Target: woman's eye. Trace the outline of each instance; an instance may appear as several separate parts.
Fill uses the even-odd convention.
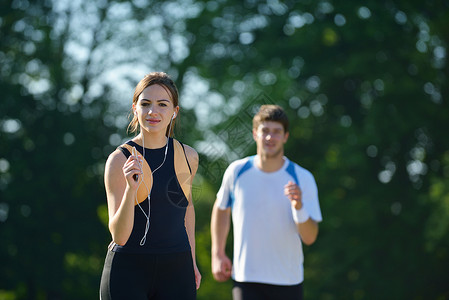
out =
[[[168,106],[164,103],[160,103],[159,106],[164,107]]]

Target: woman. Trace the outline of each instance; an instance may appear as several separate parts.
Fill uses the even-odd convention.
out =
[[[170,137],[179,111],[177,87],[166,73],[156,72],[147,75],[139,82],[135,89],[132,106],[134,115],[128,129],[135,134],[140,126],[140,133],[131,140],[119,147],[108,158],[105,168],[105,184],[107,196],[109,219],[109,228],[112,238],[106,258],[100,285],[100,299],[177,299],[196,299],[196,291],[199,287],[201,276],[196,265],[195,254],[195,215],[191,192],[191,184],[198,167],[198,154],[194,149]]]

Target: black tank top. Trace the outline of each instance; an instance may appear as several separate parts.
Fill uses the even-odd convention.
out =
[[[177,177],[174,165],[174,154],[173,139],[169,138],[167,156],[165,162],[153,175],[153,183],[151,193],[150,225],[145,244],[141,246],[140,243],[145,233],[145,228],[147,220],[141,209],[142,208],[148,215],[148,198],[139,204],[141,208],[135,203],[134,212],[134,225],[130,236],[126,244],[122,246],[114,244],[112,250],[117,252],[138,253],[169,253],[190,251],[190,246],[185,226],[185,216],[188,203]],[[164,160],[165,147],[157,149],[151,149],[145,148],[145,159],[152,170],[155,170]],[[131,140],[125,144],[135,147],[143,156],[143,148]],[[118,147],[124,153],[127,158],[131,155],[128,150],[122,147]]]

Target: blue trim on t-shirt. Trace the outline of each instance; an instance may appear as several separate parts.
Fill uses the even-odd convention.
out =
[[[296,173],[294,163],[291,161],[289,161],[289,163],[286,169],[287,173],[291,176],[292,176],[295,182],[299,187],[300,185],[299,180]]]
[[[231,207],[232,208],[234,201],[234,190],[237,181],[240,176],[247,171],[254,165],[254,161],[255,155],[250,157],[249,158],[248,160],[239,171],[236,176],[234,180],[233,187],[229,194],[228,204],[227,207]]]

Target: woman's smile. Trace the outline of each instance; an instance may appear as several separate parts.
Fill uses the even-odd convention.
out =
[[[156,125],[160,123],[161,121],[161,120],[154,118],[148,118],[150,119],[146,119],[149,124],[152,125]]]

